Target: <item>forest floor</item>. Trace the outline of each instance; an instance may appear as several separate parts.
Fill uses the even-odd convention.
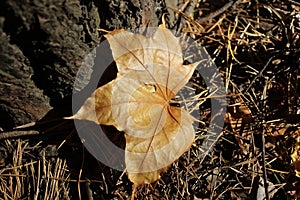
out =
[[[292,0],[253,1],[249,0],[240,0],[225,4],[202,2],[187,16],[184,12],[184,4],[181,10],[171,9],[181,18],[179,22],[183,32],[187,34],[204,47],[213,59],[224,80],[227,102],[225,124],[219,137],[214,141],[214,145],[209,152],[201,155],[201,148],[205,131],[197,131],[196,139],[191,148],[162,175],[161,179],[150,185],[139,186],[134,194],[136,199],[262,199],[300,199],[300,3]],[[79,195],[84,199],[129,199],[132,195],[132,184],[122,172],[109,168],[95,160],[81,144],[79,139],[68,123],[55,121],[42,128],[47,132],[58,127],[59,132],[69,132],[60,137],[60,142],[45,142],[45,138],[36,137],[34,130],[31,136],[11,139],[2,137],[0,141],[0,199],[80,199]],[[210,97],[200,106],[202,122],[207,126],[210,122],[211,102]],[[52,141],[59,133],[48,136]]]

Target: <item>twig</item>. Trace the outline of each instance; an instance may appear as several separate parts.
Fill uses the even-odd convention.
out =
[[[188,21],[191,22],[202,29],[203,27],[198,23],[202,23],[210,20],[220,15],[225,12],[225,11],[231,7],[235,7],[237,4],[241,2],[241,0],[234,0],[236,1],[231,1],[229,2],[219,9],[202,18],[198,20],[192,20],[189,16],[185,15],[185,13],[180,10],[182,9],[178,10],[176,9],[168,6],[168,8],[175,12],[175,13],[179,15]]]
[[[300,3],[296,1],[292,0],[288,0],[289,2],[295,5],[300,6]]]
[[[272,56],[267,62],[264,66],[262,70],[256,75],[247,88],[244,92],[245,93],[249,92],[248,91],[254,83],[256,80],[258,78],[262,76],[264,71],[265,71],[265,70],[269,65],[274,58],[276,56]]]
[[[203,17],[196,21],[201,23],[208,21],[220,15],[230,8],[230,7],[234,7],[235,6],[239,3],[241,2],[241,0],[237,0],[235,1],[231,1],[225,4],[224,6],[217,10],[204,17]]]
[[[14,131],[4,132],[0,133],[0,140],[2,140],[12,138],[20,137],[29,136],[36,135],[40,134],[40,132],[35,130],[18,130]]]
[[[263,176],[264,184],[265,194],[265,198],[266,200],[270,200],[268,188],[267,173],[266,165],[265,152],[265,132],[266,128],[265,113],[266,113],[264,109],[266,108],[267,91],[268,85],[269,83],[267,78],[266,83],[266,84],[263,91],[262,99],[261,99],[263,103],[262,116],[262,160]]]
[[[63,118],[53,118],[55,119],[50,119],[42,121],[29,123],[24,125],[19,126],[7,131],[0,131],[0,140],[7,139],[11,138],[24,137],[43,134],[42,131],[37,131],[39,130],[43,127],[46,127],[50,125],[53,123],[65,119]],[[66,121],[64,121],[60,123],[56,123],[46,130],[49,131],[58,127],[56,126],[61,126],[66,123],[68,122]]]

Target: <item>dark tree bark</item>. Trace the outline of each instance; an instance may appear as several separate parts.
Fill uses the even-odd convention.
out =
[[[0,103],[0,127],[7,129],[19,125],[38,120],[42,117],[53,107],[59,105],[63,98],[71,94],[74,80],[77,70],[85,56],[90,50],[94,46],[98,43],[100,38],[97,29],[99,26],[100,21],[97,9],[93,3],[81,4],[77,1],[59,1],[1,1],[0,5],[1,25],[1,58],[0,63],[1,69],[0,88],[1,92]]]
[[[17,45],[10,43],[10,37],[3,32],[4,18],[0,17],[0,39],[1,43],[0,62],[0,94],[1,92],[0,101],[0,127],[4,128],[9,128],[36,120],[44,116],[50,108],[49,99],[41,90],[37,88],[34,82],[31,78],[33,74],[33,70],[28,60]]]

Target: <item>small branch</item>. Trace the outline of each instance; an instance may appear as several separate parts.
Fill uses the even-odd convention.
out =
[[[266,200],[270,200],[268,186],[268,182],[266,166],[265,149],[265,137],[266,123],[265,118],[266,118],[265,114],[266,112],[265,107],[266,109],[267,90],[269,82],[268,78],[266,81],[266,83],[263,92],[262,98],[261,100],[263,101],[262,116],[262,160],[263,176],[264,184],[265,194],[265,198]]]
[[[40,132],[35,130],[17,130],[13,131],[5,132],[0,133],[0,140],[8,139],[12,138],[21,137],[27,136],[38,135],[40,134]]]
[[[263,73],[265,70],[269,65],[274,58],[276,56],[272,56],[267,62],[264,66],[262,70],[257,74],[251,82],[248,87],[244,92],[247,93],[254,83],[255,83],[256,79],[263,76]],[[265,100],[264,98],[263,100]]]
[[[47,129],[48,131],[55,128],[59,126],[64,126],[64,122],[65,123],[68,121],[64,121],[59,123],[58,122],[65,119],[63,118],[55,118],[53,119],[49,119],[30,123],[16,127],[8,131],[0,131],[0,140],[8,139],[13,138],[22,137],[26,137],[34,135],[40,135],[44,133],[43,129],[45,129],[46,127],[50,127]]]
[[[208,21],[220,15],[230,8],[230,7],[234,7],[235,6],[239,3],[240,3],[241,0],[237,0],[235,1],[231,1],[225,4],[224,6],[217,10],[204,17],[203,17],[196,21],[201,23]]]
[[[271,199],[269,198],[268,183],[266,166],[265,151],[265,127],[264,123],[265,125],[265,120],[263,120],[262,123],[263,123],[262,138],[262,159],[263,175],[264,183],[265,195],[265,199],[267,200]]]

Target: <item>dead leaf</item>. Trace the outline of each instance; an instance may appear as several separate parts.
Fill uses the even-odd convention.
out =
[[[245,146],[245,144],[242,139],[242,138],[246,137],[242,134],[244,133],[248,133],[247,134],[249,133],[243,129],[248,126],[249,126],[249,124],[254,122],[255,120],[251,112],[251,111],[246,104],[241,96],[237,96],[235,100],[235,104],[232,106],[228,108],[228,112],[226,114],[226,121],[229,125],[232,132],[236,138],[236,140],[243,153],[245,154],[247,153],[247,149]]]
[[[139,34],[135,34],[124,30],[117,30],[110,33],[105,36],[109,41],[114,59],[117,65],[118,71],[117,78],[109,83],[97,89],[72,118],[89,120],[104,125],[113,125],[120,131],[124,131],[126,140],[125,157],[126,169],[130,180],[136,185],[151,183],[159,179],[162,172],[166,171],[169,165],[181,156],[184,152],[188,150],[194,140],[195,134],[192,124],[194,120],[188,112],[178,107],[171,106],[172,100],[178,91],[186,85],[193,73],[198,63],[187,65],[183,65],[183,60],[180,39],[174,36],[171,31],[160,25],[153,37],[149,38]]]
[[[296,132],[297,138],[296,136],[296,141],[293,152],[291,155],[292,161],[293,166],[294,164],[296,176],[300,178],[300,130],[299,128]]]

